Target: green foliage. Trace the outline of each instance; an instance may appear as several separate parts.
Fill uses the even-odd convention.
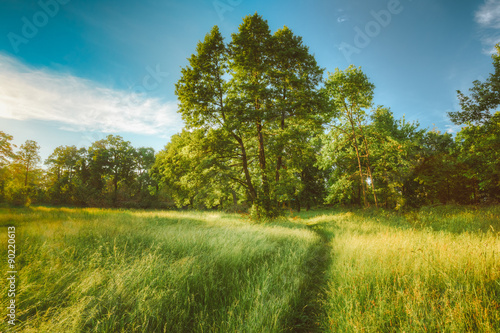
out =
[[[379,106],[373,113],[371,117],[372,123],[368,125],[366,131],[371,143],[371,160],[373,168],[373,178],[377,186],[377,191],[380,203],[383,203],[386,208],[394,208],[399,209],[407,205],[408,195],[408,183],[412,181],[411,176],[414,170],[420,162],[421,147],[422,141],[425,131],[418,129],[418,123],[408,123],[404,118],[399,120],[394,119],[393,113],[389,109]]]
[[[404,184],[407,188],[407,195],[412,207],[442,203],[444,204],[452,202],[466,204],[470,203],[469,192],[466,188],[470,186],[470,182],[465,175],[466,172],[464,164],[457,161],[457,145],[454,141],[452,135],[448,133],[441,133],[435,129],[424,134],[421,149],[419,153],[419,162],[413,171],[412,176],[413,180]]]
[[[5,149],[1,154],[5,153],[4,158],[0,164],[0,200],[17,206],[28,205],[44,200],[44,196],[45,172],[37,167],[40,161],[39,151],[40,147],[34,140],[28,140],[20,146],[19,151],[15,153],[12,150],[14,146],[9,143],[12,137],[6,134],[2,136],[7,140],[2,143]]]
[[[179,110],[188,128],[208,131],[199,145],[207,156],[208,165],[227,181],[227,185],[233,193],[245,193],[235,201],[247,200],[249,206],[259,206],[255,210],[259,216],[274,216],[280,204],[298,199],[304,186],[300,176],[304,169],[304,164],[300,157],[308,155],[314,162],[315,156],[307,142],[321,131],[321,126],[328,117],[324,115],[324,101],[317,87],[321,79],[322,71],[300,38],[296,36],[286,27],[271,34],[267,21],[257,14],[245,17],[229,44],[225,45],[218,28],[214,27],[197,46],[196,53],[189,58],[189,66],[182,69],[182,75],[175,88],[180,104]],[[191,201],[192,194],[187,194],[181,201]],[[196,186],[184,183],[184,188]],[[221,140],[214,144],[213,139]]]
[[[484,201],[491,201],[500,200],[500,112],[496,112],[485,124],[475,125],[470,124],[462,129],[457,135],[458,148],[458,160],[463,163],[467,168],[464,173],[467,178],[472,184],[472,190],[476,203],[478,200],[479,191]]]
[[[7,164],[8,164],[10,160],[14,158],[15,156],[13,149],[16,146],[10,142],[14,139],[11,135],[7,134],[2,131],[0,131],[0,168],[2,168]]]
[[[75,146],[58,146],[45,162],[45,163],[49,168],[49,174],[51,185],[49,189],[49,195],[52,203],[59,203],[70,204],[78,202],[78,194],[82,189],[79,181],[82,171],[83,160],[86,156],[86,149],[79,149]]]
[[[500,45],[496,45],[497,54],[492,55],[494,71],[485,82],[474,81],[470,96],[466,96],[458,90],[458,95],[462,111],[448,113],[454,124],[465,125],[457,136],[458,147],[456,157],[467,180],[465,190],[473,202],[477,203],[481,201],[494,202],[500,199],[499,157],[497,152],[499,147],[499,125],[500,113],[494,110],[500,105]]]
[[[226,170],[220,167],[213,155],[210,155],[211,147],[209,143],[220,144],[222,138],[217,137],[218,133],[201,129],[190,132],[185,130],[180,134],[173,136],[169,144],[157,156],[152,170],[154,178],[174,201],[177,207],[208,208],[227,205],[234,192],[240,189],[235,184],[231,185],[232,170]]]
[[[338,113],[337,118],[343,117],[350,121],[356,122],[363,121],[366,113],[366,109],[372,106],[373,95],[375,87],[373,83],[369,82],[368,77],[362,72],[361,67],[357,68],[351,65],[343,71],[337,68],[335,69],[334,73],[328,73],[328,79],[325,83],[325,89],[330,99],[334,110]]]
[[[9,142],[13,140],[13,138],[11,135],[7,134],[0,130],[0,203],[6,200],[6,195],[6,185],[9,180],[10,172],[7,166],[10,164],[11,160],[15,158],[15,155],[13,149],[16,146]]]
[[[30,172],[37,167],[41,160],[39,153],[40,147],[35,141],[31,140],[27,140],[25,143],[20,146],[20,149],[16,156],[16,163],[21,164],[24,170],[25,180],[24,185],[26,188],[29,184],[29,180]]]
[[[366,111],[372,104],[374,86],[360,68],[350,65],[346,70],[342,71],[337,68],[334,73],[330,73],[325,83],[325,94],[328,96],[334,118],[330,125],[330,132],[325,136],[324,141],[333,143],[325,146],[322,151],[323,160],[320,164],[325,169],[334,168],[337,177],[331,180],[330,193],[326,199],[330,202],[347,198],[351,198],[350,194],[344,194],[340,192],[353,184],[352,178],[356,177],[361,191],[364,207],[370,206],[367,197],[368,185],[370,183],[375,204],[377,203],[374,180],[372,176],[370,157],[371,151],[364,127],[366,127]],[[354,163],[348,163],[348,159],[357,161],[357,170]]]
[[[478,80],[473,82],[473,86],[470,90],[471,95],[469,96],[464,95],[461,91],[457,91],[460,104],[462,111],[448,112],[450,119],[457,125],[472,123],[478,125],[483,124],[489,121],[491,117],[491,110],[493,110],[500,105],[500,45],[496,45],[497,54],[492,55],[494,69],[494,73],[491,73],[489,78],[482,82]]]

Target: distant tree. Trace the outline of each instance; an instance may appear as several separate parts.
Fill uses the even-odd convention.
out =
[[[40,147],[36,141],[31,140],[27,140],[25,143],[20,146],[20,149],[17,155],[17,162],[24,167],[24,186],[28,188],[29,182],[28,183],[30,172],[33,171],[40,162],[41,158],[39,154]]]
[[[0,202],[5,201],[5,186],[7,181],[9,177],[10,172],[8,166],[12,161],[15,157],[14,151],[15,145],[11,143],[13,137],[7,134],[0,130]]]
[[[420,158],[422,140],[425,130],[418,130],[419,124],[416,122],[407,122],[404,117],[398,120],[394,118],[393,113],[387,108],[380,106],[375,109],[370,117],[372,121],[367,127],[365,132],[371,143],[371,149],[373,173],[380,199],[385,204],[386,208],[401,208],[407,205],[408,182],[412,181],[412,175],[419,162]]]
[[[485,200],[500,200],[500,159],[497,152],[500,146],[499,142],[500,112],[496,110],[500,104],[500,45],[496,44],[497,53],[492,55],[494,71],[484,82],[474,81],[468,97],[457,90],[460,105],[462,110],[448,113],[451,120],[458,125],[465,125],[457,135],[457,159],[468,167],[467,177],[473,184],[473,194],[474,202],[478,202],[480,196]]]
[[[15,154],[15,158],[9,167],[9,178],[6,187],[6,196],[8,201],[17,204],[29,204],[40,190],[40,182],[43,177],[43,172],[37,168],[37,167],[41,160],[39,153],[40,146],[33,140],[28,140],[20,146],[19,151]]]
[[[94,142],[88,150],[89,166],[91,177],[91,181],[95,190],[101,195],[107,180],[109,180],[111,187],[111,199],[113,205],[117,205],[118,195],[118,189],[121,182],[125,184],[131,182],[134,178],[134,150],[129,141],[124,141],[121,136],[109,135],[104,139]]]
[[[453,139],[452,135],[448,133],[442,133],[435,129],[425,133],[422,138],[421,149],[419,153],[419,160],[411,175],[410,180],[405,184],[409,190],[406,196],[408,203],[412,206],[421,206],[429,204],[441,203],[445,204],[450,202],[470,204],[471,183],[465,175],[467,172],[467,168],[464,163],[459,161],[456,154],[457,146]]]
[[[135,195],[141,203],[141,205],[146,206],[152,203],[153,198],[149,190],[150,187],[156,187],[157,183],[151,176],[151,170],[155,162],[155,152],[153,148],[140,147],[134,150],[134,161],[135,183],[137,189]]]
[[[77,184],[81,183],[79,178],[81,170],[80,169],[84,162],[85,154],[85,149],[79,149],[75,146],[58,146],[45,162],[45,163],[49,168],[49,172],[52,179],[49,190],[52,202],[57,203],[63,202],[68,203],[77,203],[78,192],[83,189]]]
[[[326,145],[323,151],[324,159],[323,167],[328,168],[328,159],[333,157],[333,155],[354,152],[357,166],[358,179],[365,208],[369,204],[367,197],[367,186],[371,186],[375,205],[377,205],[375,182],[372,174],[370,158],[371,151],[367,136],[364,132],[367,118],[367,111],[372,105],[374,86],[360,69],[351,65],[344,71],[336,69],[334,73],[329,73],[325,85],[325,92],[329,99],[334,112],[334,119],[330,124],[330,132],[325,138],[326,142],[338,140],[338,144]],[[348,171],[348,174],[336,179],[337,184],[331,186],[333,197],[338,197],[338,192],[352,186],[352,173]]]
[[[0,167],[2,167],[9,163],[15,156],[13,149],[16,146],[10,142],[14,139],[13,138],[12,136],[7,134],[2,131],[0,131]]]
[[[457,160],[469,167],[465,174],[473,186],[472,194],[474,202],[478,202],[480,198],[485,201],[494,202],[500,200],[500,112],[496,112],[488,121],[483,124],[465,126],[457,135],[456,139],[457,143]]]

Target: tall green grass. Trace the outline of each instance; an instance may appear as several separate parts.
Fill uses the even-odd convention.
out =
[[[500,332],[500,232],[500,207],[479,209],[448,207],[437,207],[401,216],[381,211],[375,212],[358,211],[319,216],[309,219],[309,223],[330,232],[332,263],[327,273],[328,283],[324,290],[322,327],[325,331],[338,332]]]
[[[0,210],[0,254],[6,259],[7,230],[1,226],[16,225],[17,265],[19,273],[17,303],[17,332],[381,332],[500,332],[500,207],[476,208],[443,206],[423,209],[403,215],[379,210],[345,210],[305,212],[267,223],[257,224],[238,215],[213,212],[163,212],[42,208]],[[3,310],[8,301],[6,289],[0,296]],[[6,260],[0,260],[0,271],[7,272]],[[6,321],[1,321],[0,331],[7,331]]]
[[[18,330],[24,332],[274,332],[290,330],[297,312],[301,306],[309,269],[307,265],[320,245],[320,238],[314,232],[301,228],[253,224],[236,216],[221,213],[133,212],[91,209],[62,209],[33,208],[25,210],[3,210],[0,215],[1,225],[16,224],[19,278],[17,302]],[[6,244],[6,231],[0,235],[0,244]],[[1,294],[2,304],[7,304],[7,292]],[[0,270],[6,272],[5,260],[1,260]],[[4,320],[0,327],[4,331],[7,327]]]

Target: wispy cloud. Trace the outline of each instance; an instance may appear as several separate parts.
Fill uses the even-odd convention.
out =
[[[109,133],[121,132],[162,136],[173,131],[178,131],[183,125],[181,117],[177,112],[177,102],[166,102],[129,91],[121,91],[108,88],[86,79],[79,78],[69,74],[55,72],[48,70],[31,68],[8,56],[0,54],[0,118],[4,118],[20,120],[28,120],[33,119],[59,122],[61,129],[76,131],[99,131]]]
[[[454,135],[458,133],[462,128],[462,126],[461,125],[447,124],[445,125],[446,131],[446,133],[452,134]]]
[[[496,0],[486,0],[486,2],[482,5],[480,7],[475,13],[475,21],[482,26],[494,28],[499,29],[500,27],[500,1]]]
[[[482,28],[482,32],[481,41],[484,46],[483,52],[489,54],[495,53],[496,51],[494,45],[500,42],[500,0],[486,0],[479,8],[474,15],[475,22]]]

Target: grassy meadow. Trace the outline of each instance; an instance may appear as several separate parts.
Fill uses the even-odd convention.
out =
[[[22,332],[430,332],[500,332],[500,207],[474,208],[441,206],[404,214],[397,214],[380,210],[337,210],[296,213],[269,223],[256,223],[241,215],[216,212],[192,212],[51,208],[39,207],[0,210],[1,272],[7,273],[7,225],[16,225],[17,313],[15,331]],[[8,302],[7,289],[2,287],[1,300],[4,319]],[[8,331],[7,320],[1,320],[0,331]]]

